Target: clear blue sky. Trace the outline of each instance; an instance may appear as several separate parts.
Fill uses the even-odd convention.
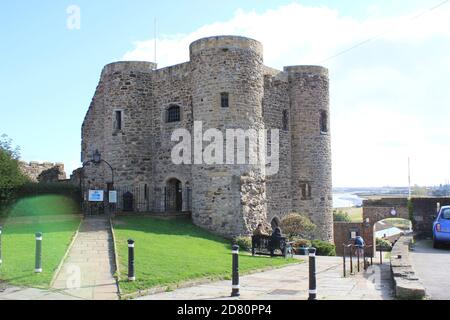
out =
[[[109,62],[122,59],[125,54],[133,49],[135,41],[151,39],[153,35],[153,18],[157,17],[160,36],[168,37],[179,34],[188,34],[203,26],[232,19],[238,9],[248,12],[254,10],[258,14],[295,2],[305,6],[323,6],[338,10],[340,15],[363,21],[371,12],[366,9],[372,5],[388,15],[399,15],[416,9],[429,7],[434,1],[405,0],[365,1],[344,0],[336,1],[251,0],[241,1],[232,0],[222,1],[203,0],[199,1],[97,0],[89,1],[20,0],[16,1],[8,0],[0,4],[0,61],[1,133],[6,133],[22,150],[22,160],[63,161],[72,170],[80,156],[81,125],[98,81],[102,67]],[[66,9],[71,4],[81,7],[81,30],[69,30],[66,26],[67,15]]]

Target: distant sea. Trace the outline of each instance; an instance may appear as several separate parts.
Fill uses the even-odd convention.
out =
[[[357,206],[361,206],[362,204],[363,199],[356,195],[351,193],[333,193],[333,207],[336,208],[353,207]]]

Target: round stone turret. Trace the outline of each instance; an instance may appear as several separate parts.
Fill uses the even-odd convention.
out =
[[[219,129],[224,136],[224,145],[227,144],[226,129],[254,129],[248,135],[257,141],[258,131],[264,127],[262,115],[262,102],[264,91],[262,45],[253,39],[233,36],[218,36],[198,40],[191,44],[190,49],[193,85],[192,92],[194,122],[201,122],[204,132],[209,129]],[[266,219],[264,171],[260,164],[251,164],[247,155],[245,163],[238,164],[236,159],[224,159],[224,164],[194,165],[192,169],[193,186],[196,191],[193,195],[193,222],[199,225],[205,226],[212,231],[225,235],[249,234],[258,224]],[[257,154],[257,143],[250,148]],[[236,145],[231,156],[236,156]],[[247,194],[253,192],[252,196]],[[226,153],[224,148],[224,158]]]
[[[318,66],[288,66],[283,69],[288,74],[289,84],[289,92],[291,104],[291,126],[292,136],[291,140],[292,168],[292,201],[293,211],[308,214],[317,226],[317,237],[329,241],[333,241],[332,191],[331,170],[331,148],[329,124],[329,84],[328,69]]]

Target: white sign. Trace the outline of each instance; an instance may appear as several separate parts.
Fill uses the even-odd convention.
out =
[[[117,203],[117,191],[109,191],[109,203]]]
[[[355,239],[357,235],[357,232],[355,231],[351,231],[351,239]]]
[[[89,190],[89,202],[103,202],[104,196],[104,191],[102,190]]]

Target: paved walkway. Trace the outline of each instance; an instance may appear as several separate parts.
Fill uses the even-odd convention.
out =
[[[84,219],[80,227],[79,232],[71,249],[53,285],[52,289],[60,292],[65,295],[82,299],[97,300],[105,300],[118,299],[116,282],[113,276],[115,270],[114,263],[114,254],[112,240],[112,236],[109,227],[109,220],[101,217],[89,217]]]
[[[342,273],[342,258],[332,257],[317,257],[317,272],[318,298],[328,300],[371,300],[392,299],[392,286],[389,265],[385,264],[381,266],[375,265],[365,273],[343,278]],[[240,277],[240,299],[276,300],[302,300],[308,298],[308,262],[298,265],[293,265],[270,271]],[[230,298],[231,288],[231,281],[218,281],[210,283],[147,296],[138,299],[145,300],[169,300],[236,299]]]
[[[414,245],[414,249],[411,253],[412,265],[418,276],[422,282],[426,290],[426,294],[433,300],[450,300],[450,279],[449,275],[450,257],[450,248],[434,249],[432,246],[432,241],[428,240],[423,241],[419,241]]]

